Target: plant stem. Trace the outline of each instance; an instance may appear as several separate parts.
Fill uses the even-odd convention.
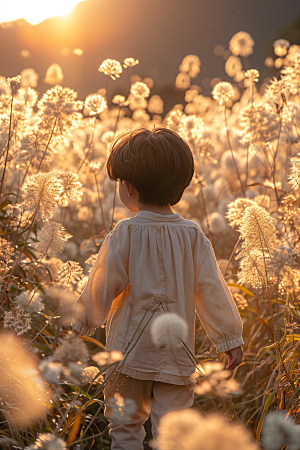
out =
[[[40,169],[46,153],[48,148],[54,132],[57,120],[57,117],[54,121],[54,123],[51,131],[50,136],[47,143],[42,157],[38,168],[37,173],[38,173]]]
[[[233,154],[233,150],[231,145],[229,131],[227,119],[226,106],[226,101],[224,104],[225,108],[224,109],[225,121],[227,136],[228,143],[231,153],[235,168],[241,187],[242,192],[244,197],[245,197],[245,193],[244,188],[242,183],[237,165]]]
[[[8,139],[7,144],[5,162],[2,177],[0,189],[0,199],[1,197],[5,174],[7,163],[8,158],[9,148],[11,137],[12,116],[13,104],[13,99],[14,87],[12,87],[12,95],[11,102],[10,115],[9,126]]]

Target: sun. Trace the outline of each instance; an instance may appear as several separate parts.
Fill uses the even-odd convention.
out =
[[[71,12],[77,4],[86,0],[52,0],[48,1],[36,0],[0,0],[0,23],[4,22],[8,22],[23,18],[31,24],[35,25],[48,18],[65,15]]]

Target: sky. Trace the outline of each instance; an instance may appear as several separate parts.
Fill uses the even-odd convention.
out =
[[[254,53],[249,58],[249,66],[260,70],[266,76],[270,76],[270,71],[264,69],[264,61],[267,56],[274,56],[271,43],[276,39],[282,37],[281,30],[292,24],[300,15],[300,2],[295,0],[120,0],[87,0],[79,3],[70,14],[46,20],[36,26],[27,23],[9,28],[0,28],[0,76],[14,76],[27,67],[33,68],[40,76],[37,88],[42,93],[48,87],[43,82],[47,68],[52,63],[60,64],[64,74],[63,84],[77,91],[81,99],[105,86],[107,78],[96,70],[105,58],[113,58],[122,62],[126,57],[134,57],[141,62],[133,71],[142,77],[153,76],[155,83],[153,91],[165,88],[173,89],[179,66],[184,56],[191,54],[197,55],[201,61],[201,72],[192,82],[203,87],[203,79],[218,77],[230,81],[224,70],[225,61],[222,56],[216,56],[213,51],[216,45],[222,45],[226,50],[233,35],[239,31],[247,31],[255,41]],[[126,89],[127,80],[124,72],[118,81],[109,81],[110,94],[120,93]],[[72,54],[74,48],[83,49],[82,57]],[[27,50],[29,57],[25,58],[21,56],[22,50]],[[210,93],[210,89],[206,87],[205,93]],[[66,56],[66,49],[71,53]]]

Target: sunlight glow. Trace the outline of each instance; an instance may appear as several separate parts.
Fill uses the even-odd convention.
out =
[[[50,2],[46,2],[39,0],[0,0],[0,23],[13,21],[23,18],[31,24],[35,25],[48,18],[65,15],[71,12],[77,4],[84,0],[51,0]]]

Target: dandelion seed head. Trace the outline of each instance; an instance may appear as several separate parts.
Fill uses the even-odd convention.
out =
[[[27,88],[21,87],[23,88],[18,89],[16,97],[16,99],[25,104],[26,107],[32,108],[36,103],[38,98],[38,94],[35,90],[30,87],[25,87]]]
[[[299,450],[300,432],[300,426],[295,424],[294,423],[291,417],[286,417],[286,413],[282,411],[272,411],[266,415],[262,429],[262,435],[261,440],[264,447],[271,450],[280,450],[284,446],[288,446],[289,450]]]
[[[226,222],[223,216],[218,212],[213,212],[210,216],[209,223],[211,232],[214,233],[219,233],[223,232],[226,228]]]
[[[200,140],[202,136],[203,132],[204,125],[203,120],[195,115],[189,115],[187,116],[182,116],[178,129],[178,132],[186,141],[196,143],[194,144],[199,143]]]
[[[29,176],[26,178],[24,183],[21,188],[23,195],[23,204],[26,205],[26,210],[33,214],[37,210],[36,217],[45,221],[50,219],[53,215],[53,208],[59,204],[60,196],[62,189],[61,182],[54,177],[52,173],[38,173],[38,174]]]
[[[238,198],[232,202],[228,204],[228,210],[226,214],[226,217],[228,221],[230,226],[235,227],[239,227],[237,226],[241,225],[242,220],[242,216],[247,206],[249,206],[254,204],[256,203],[252,200],[248,198]]]
[[[35,70],[31,68],[27,68],[21,71],[21,87],[26,88],[26,87],[30,87],[32,88],[36,87],[38,82],[39,76],[35,71]]]
[[[48,67],[44,81],[44,83],[52,85],[55,85],[60,84],[64,77],[62,69],[60,65],[55,63]]]
[[[109,398],[106,404],[110,420],[114,426],[123,424],[132,420],[132,416],[137,410],[136,402],[132,399],[128,398],[123,399],[119,393],[115,393],[113,398]]]
[[[123,106],[125,105],[125,101],[126,101],[125,97],[121,95],[115,95],[112,100],[113,103],[119,105],[119,106]]]
[[[60,363],[53,362],[53,358],[51,357],[43,358],[38,367],[38,368],[46,382],[50,384],[58,385],[60,382],[63,371],[63,365]]]
[[[181,340],[185,339],[187,332],[187,322],[178,315],[174,313],[165,313],[156,317],[153,321],[151,327],[151,336],[153,341],[155,345],[168,348],[179,345]]]
[[[240,122],[243,130],[243,137],[242,142],[252,145],[259,143],[265,145],[273,141],[278,138],[279,122],[278,115],[272,106],[266,103],[257,103],[241,109],[239,114],[240,118]]]
[[[101,64],[98,69],[98,71],[103,73],[108,76],[109,76],[114,80],[117,78],[119,78],[121,73],[122,73],[122,67],[119,61],[112,59],[105,59]]]
[[[79,180],[78,174],[76,174],[71,171],[67,171],[63,173],[58,177],[61,182],[62,191],[60,201],[60,206],[68,206],[69,200],[79,201],[84,192],[78,190],[82,188],[82,184]]]
[[[258,70],[256,69],[250,69],[245,72],[245,77],[249,79],[250,81],[254,82],[258,82],[259,78],[260,75]]]
[[[287,54],[289,46],[290,46],[290,42],[284,39],[278,39],[273,43],[274,51],[275,54],[280,57],[284,56]]]
[[[179,71],[182,73],[187,73],[190,78],[194,78],[198,75],[200,71],[201,63],[200,58],[196,55],[187,55],[182,61],[181,65],[179,67]]]
[[[99,370],[97,367],[93,366],[87,366],[82,372],[82,376],[81,380],[83,384],[89,384],[98,385],[103,383],[104,382],[104,378],[102,375],[98,376],[94,381],[94,378],[99,374]]]
[[[177,127],[181,124],[183,117],[185,117],[184,113],[179,109],[174,109],[168,114],[167,119],[167,125],[170,127]]]
[[[180,72],[177,76],[175,82],[176,89],[177,88],[181,90],[185,90],[189,88],[191,84],[191,79],[188,73],[182,72]]]
[[[4,84],[5,86],[9,86],[13,88],[14,87],[21,82],[21,75],[17,75],[19,76],[11,77],[11,78],[9,77],[7,78],[5,83]]]
[[[132,57],[129,57],[124,59],[123,64],[124,68],[130,68],[135,66],[139,64],[139,60],[136,60],[136,59]]]
[[[71,283],[75,284],[81,280],[83,276],[83,270],[79,262],[75,261],[67,261],[66,263],[62,264],[62,265],[58,273],[59,275],[57,279],[55,281],[60,283],[64,285],[68,285]]]
[[[159,95],[153,95],[149,100],[148,107],[148,111],[154,114],[161,114],[163,113],[164,103],[162,99]]]
[[[141,82],[137,81],[131,85],[130,92],[134,97],[140,98],[144,99],[148,97],[150,93],[150,90],[148,86],[143,82]]]
[[[14,301],[14,305],[20,306],[24,308],[24,310],[26,306],[27,308],[26,310],[29,314],[36,313],[40,311],[45,309],[45,306],[39,293],[34,294],[34,291],[25,290],[20,294],[19,294]],[[28,308],[27,306],[29,304]]]
[[[59,363],[66,367],[67,367],[69,363],[81,363],[82,369],[86,367],[88,363],[89,358],[90,358],[88,349],[82,340],[77,336],[73,336],[69,334],[62,341],[58,348],[54,351],[53,356],[53,362]]]
[[[25,450],[67,450],[66,444],[62,439],[57,436],[53,434],[47,433],[42,433],[44,434],[39,434],[37,439],[35,443],[30,445],[30,446],[25,448]]]
[[[239,230],[241,237],[245,242],[247,246],[251,246],[251,248],[264,249],[267,251],[274,248],[277,241],[276,235],[277,231],[275,224],[275,220],[264,207],[254,204],[246,207],[241,220],[241,224]]]
[[[165,414],[161,419],[159,423],[158,430],[157,445],[159,450],[173,450],[178,447],[182,450],[195,450],[199,448],[199,442],[202,441],[200,424],[203,419],[202,415],[194,409],[182,409],[179,411],[171,411]]]
[[[4,328],[9,328],[14,330],[18,336],[23,334],[30,330],[32,321],[30,314],[25,312],[25,308],[21,306],[17,306],[13,311],[6,311],[4,314],[4,320],[3,324]]]
[[[101,113],[107,106],[106,98],[101,95],[97,94],[92,94],[88,96],[87,96],[85,100],[85,107],[89,114],[90,115],[96,115]]]
[[[173,450],[177,448],[181,450],[199,450],[199,442],[205,443],[205,450],[232,450],[232,448],[237,448],[241,450],[258,450],[258,447],[253,442],[249,435],[241,425],[232,424],[221,415],[214,414],[210,414],[205,417],[200,414],[196,409],[182,409],[175,411],[170,411],[161,418],[158,429],[157,445],[159,450]]]
[[[232,53],[233,55],[238,56],[247,57],[254,52],[253,51],[254,42],[252,38],[249,33],[241,31],[237,33],[231,38],[231,39],[229,43],[229,49]]]
[[[65,246],[65,242],[73,236],[66,232],[65,228],[60,223],[53,221],[48,221],[43,225],[42,229],[38,233],[39,244],[35,247],[37,251],[41,252],[44,255],[51,255],[51,254],[55,255],[63,252]]]
[[[281,74],[289,91],[293,94],[297,94],[300,88],[300,50],[298,49],[293,52],[289,52],[286,58],[289,62],[289,65],[287,65],[281,70]]]
[[[242,71],[243,67],[241,62],[239,58],[236,56],[231,55],[226,61],[225,66],[225,70],[228,76],[233,77],[234,77]]]
[[[42,121],[43,128],[53,130],[53,133],[58,136],[68,134],[73,129],[77,127],[82,115],[77,112],[83,109],[83,102],[76,100],[77,94],[74,90],[57,85],[56,86],[46,91],[37,105],[38,107],[38,113],[37,117]]]
[[[228,100],[234,96],[234,91],[232,86],[231,83],[227,82],[220,82],[215,85],[215,86],[212,92],[213,98],[219,102],[219,105],[223,105],[222,104],[227,102]]]

